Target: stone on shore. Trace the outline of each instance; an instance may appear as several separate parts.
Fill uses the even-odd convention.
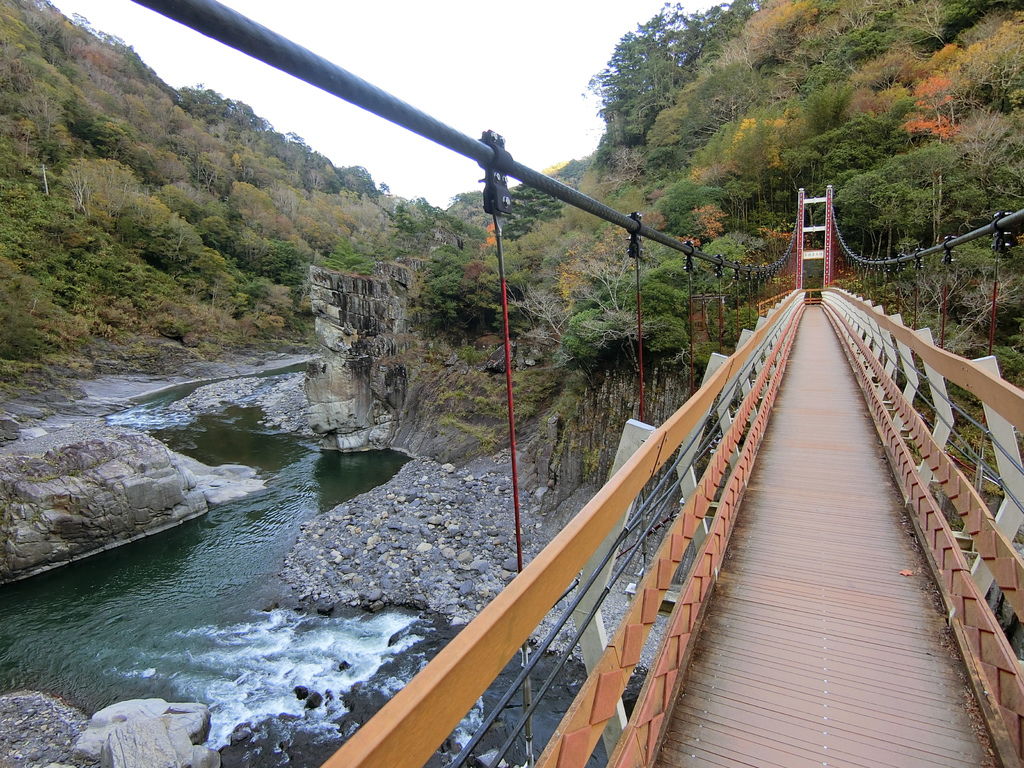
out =
[[[189,395],[168,405],[170,411],[186,413],[193,417],[222,410],[229,405],[248,407],[259,406],[265,414],[261,420],[265,425],[289,432],[312,435],[307,422],[307,404],[303,388],[304,373],[295,373],[277,376],[272,379],[257,377],[236,378],[212,383],[199,387]]]
[[[180,768],[191,763],[192,744],[183,730],[175,728],[167,720],[158,717],[136,719],[113,726],[103,741],[100,754],[101,768]]]
[[[201,745],[210,733],[210,712],[206,705],[198,703],[169,703],[162,698],[122,701],[93,714],[87,729],[75,740],[74,753],[77,758],[91,762],[100,761],[103,768],[187,768],[193,759],[193,745]]]
[[[8,416],[0,415],[0,443],[8,442],[17,439],[20,435],[21,428],[18,422],[14,419]]]
[[[58,766],[68,763],[72,760],[72,744],[85,728],[88,721],[87,716],[79,710],[54,697],[38,692],[24,690],[0,695],[0,766]]]
[[[211,467],[189,457],[174,452],[175,465],[184,473],[190,473],[194,479],[195,485],[203,494],[209,506],[214,506],[247,496],[266,487],[265,481],[257,477],[257,469],[244,465],[228,464]]]

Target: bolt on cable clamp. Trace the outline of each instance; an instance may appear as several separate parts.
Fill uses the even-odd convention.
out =
[[[488,130],[482,134],[481,141],[494,151],[494,156],[488,164],[481,164],[485,171],[483,198],[484,209],[486,213],[498,216],[510,213],[512,209],[512,202],[506,175],[499,168],[511,165],[513,161],[511,156],[505,148],[505,139],[494,131]]]

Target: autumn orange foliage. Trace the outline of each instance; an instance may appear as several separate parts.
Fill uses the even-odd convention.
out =
[[[930,135],[942,140],[951,138],[959,132],[954,109],[953,91],[953,80],[945,74],[935,74],[918,83],[914,90],[915,102],[918,113],[903,124],[908,133]]]

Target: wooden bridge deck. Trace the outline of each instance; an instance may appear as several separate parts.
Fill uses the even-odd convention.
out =
[[[747,766],[789,768],[832,766],[973,766],[990,764],[969,713],[973,708],[956,651],[944,641],[944,624],[931,595],[931,584],[902,513],[902,503],[850,368],[820,307],[807,307],[774,413],[750,483],[708,616],[658,760],[662,766]]]

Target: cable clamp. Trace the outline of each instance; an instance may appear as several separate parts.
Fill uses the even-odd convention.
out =
[[[488,130],[482,134],[481,141],[493,150],[494,154],[489,163],[480,165],[485,171],[483,198],[484,209],[486,213],[498,216],[509,214],[512,209],[512,202],[506,175],[499,168],[510,166],[513,162],[511,155],[506,151],[504,138],[495,132]]]
[[[630,258],[637,260],[641,259],[641,243],[639,231],[640,230],[642,215],[638,212],[634,212],[628,217],[637,223],[637,230],[630,233],[630,239],[628,249],[628,254]]]
[[[943,256],[942,263],[947,266],[953,264],[953,257],[952,253],[953,247],[951,243],[955,239],[954,235],[950,234],[944,237],[942,245],[944,251]]]
[[[992,246],[992,250],[998,254],[1003,255],[1012,247],[1017,246],[1017,239],[1014,233],[1000,226],[1000,220],[1009,214],[1007,212],[1000,211],[995,214],[993,218],[993,226],[994,232]]]

